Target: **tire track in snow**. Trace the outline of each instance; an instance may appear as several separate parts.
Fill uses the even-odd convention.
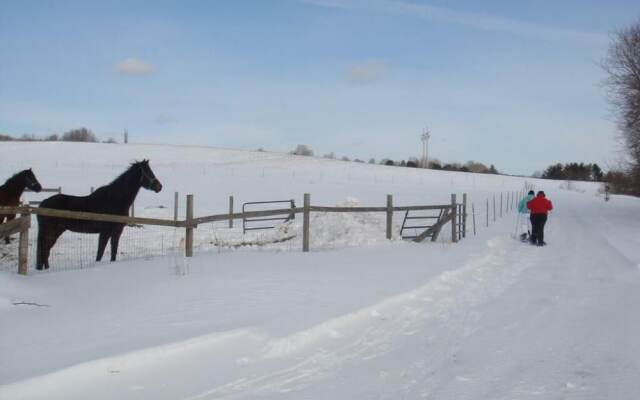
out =
[[[314,382],[336,374],[347,365],[377,358],[393,350],[395,346],[394,342],[405,336],[428,333],[430,322],[437,323],[445,322],[455,334],[448,336],[444,352],[440,357],[445,363],[450,354],[469,335],[473,333],[473,321],[479,317],[472,312],[473,307],[497,296],[515,282],[523,271],[534,265],[534,254],[505,236],[493,238],[487,242],[488,249],[484,255],[474,257],[461,268],[440,274],[422,287],[384,301],[375,305],[323,323],[307,330],[279,339],[271,340],[265,347],[261,357],[253,362],[292,358],[301,360],[289,366],[267,373],[261,373],[224,384],[185,398],[182,400],[195,400],[219,398],[253,398],[274,393],[285,393],[303,389]]]

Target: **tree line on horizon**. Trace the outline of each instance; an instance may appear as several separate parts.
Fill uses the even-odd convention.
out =
[[[443,163],[435,158],[429,161],[427,168],[429,169],[451,171],[480,173],[495,174],[500,174],[492,163],[488,168],[484,163],[473,161],[469,161],[463,164],[455,162],[447,163]],[[368,164],[377,164],[382,165],[415,168],[420,168],[420,163],[417,157],[410,157],[406,160],[395,160],[387,158],[383,158],[378,163],[374,158],[370,158]],[[309,146],[302,144],[298,144],[295,149],[289,152],[289,154],[303,156],[315,156],[313,151]],[[365,163],[365,161],[357,158],[351,159],[346,156],[338,157],[332,152],[322,156],[322,158],[361,163]],[[261,147],[258,151],[265,151]]]
[[[549,166],[538,176],[543,179],[564,180],[590,181],[601,182],[605,177],[604,173],[597,163],[593,163],[586,164],[582,162],[578,163],[576,162],[566,163],[567,164],[557,163]]]
[[[89,129],[83,127],[79,128],[71,129],[59,135],[57,134],[51,134],[46,136],[40,137],[33,134],[24,134],[19,137],[15,137],[5,134],[0,134],[0,141],[54,141],[77,142],[81,142],[96,143],[100,141],[96,135]],[[112,138],[108,138],[102,142],[105,143],[118,143]]]

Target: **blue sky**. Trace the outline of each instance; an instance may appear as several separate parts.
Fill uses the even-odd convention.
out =
[[[431,131],[430,154],[444,161],[476,160],[495,164],[501,172],[529,174],[555,161],[595,161],[605,166],[617,158],[616,131],[601,83],[605,76],[598,64],[606,52],[610,32],[640,18],[640,4],[634,1],[436,1],[366,0],[196,1],[0,1],[0,132],[17,135],[60,133],[74,127],[86,126],[103,138],[120,138],[125,127],[135,142],[203,144],[221,147],[288,151],[300,143],[309,145],[318,155],[333,152],[340,156],[404,159],[419,155],[421,129],[427,125]]]

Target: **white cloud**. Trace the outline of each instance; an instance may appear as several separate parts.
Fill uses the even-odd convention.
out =
[[[382,80],[388,75],[388,67],[383,61],[371,60],[362,63],[349,66],[348,71],[348,79],[352,84],[362,85],[374,83]]]
[[[115,70],[120,73],[126,75],[149,75],[155,72],[155,70],[153,66],[142,60],[137,58],[128,58],[115,65]]]
[[[466,12],[444,7],[413,3],[408,1],[395,0],[302,0],[302,2],[313,5],[328,8],[368,11],[390,14],[403,15],[447,23],[460,25],[479,30],[498,31],[520,36],[541,39],[551,41],[566,40],[599,45],[608,43],[608,38],[605,34],[581,31],[552,27],[504,17],[487,14]]]

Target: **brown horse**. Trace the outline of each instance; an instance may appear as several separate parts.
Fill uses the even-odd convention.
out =
[[[0,188],[0,206],[15,207],[19,205],[21,196],[26,188],[35,192],[40,192],[42,187],[36,178],[31,169],[27,169],[15,174],[6,181]],[[0,223],[4,223],[5,217],[7,223],[15,218],[15,214],[0,214]],[[6,243],[10,243],[10,239],[8,236],[4,238]]]
[[[161,192],[162,185],[149,166],[148,160],[132,163],[128,169],[108,185],[100,187],[88,196],[74,196],[59,194],[48,198],[41,202],[40,207],[54,209],[83,212],[88,212],[126,216],[141,187],[156,192]],[[111,261],[116,261],[119,240],[125,225],[121,223],[94,221],[44,216],[38,215],[38,222],[37,257],[36,266],[38,270],[49,268],[49,257],[51,249],[61,234],[67,230],[82,233],[98,233],[99,237],[96,261],[101,261],[107,242],[111,241]]]

